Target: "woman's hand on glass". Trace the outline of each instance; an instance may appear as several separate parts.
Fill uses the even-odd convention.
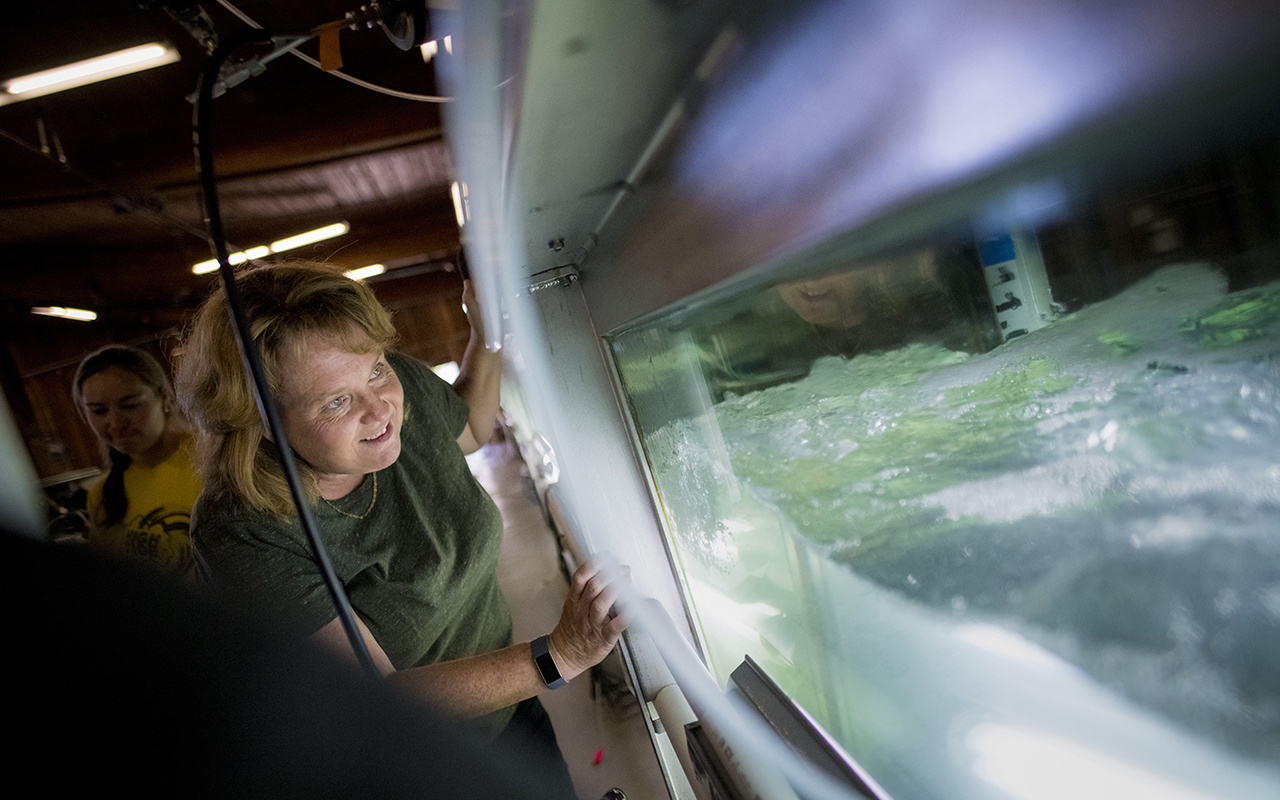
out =
[[[619,636],[630,622],[630,615],[618,606],[618,601],[630,588],[630,569],[606,554],[596,554],[583,563],[572,576],[560,619],[550,636],[550,651],[563,678],[570,680],[601,661],[614,647]]]

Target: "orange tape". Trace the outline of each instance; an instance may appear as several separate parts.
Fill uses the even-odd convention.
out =
[[[335,21],[319,26],[319,49],[320,63],[323,70],[330,71],[341,69],[343,65],[339,39],[339,33],[346,24],[342,21]]]

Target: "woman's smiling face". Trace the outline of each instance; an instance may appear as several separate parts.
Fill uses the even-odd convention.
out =
[[[868,291],[871,273],[868,269],[847,272],[783,284],[778,287],[779,295],[802,319],[814,325],[835,328],[849,328],[864,322],[869,306]]]
[[[334,498],[351,490],[364,475],[383,469],[394,463],[400,454],[400,431],[404,416],[404,389],[380,348],[366,353],[353,353],[337,348],[332,340],[320,334],[309,334],[294,346],[283,348],[279,360],[281,413],[287,437],[294,452],[315,469],[322,496]]]

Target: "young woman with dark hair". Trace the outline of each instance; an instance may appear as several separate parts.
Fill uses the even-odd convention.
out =
[[[88,495],[89,545],[114,554],[145,561],[170,574],[186,578],[194,578],[189,530],[191,510],[203,486],[193,464],[192,438],[175,404],[173,390],[165,371],[153,356],[137,348],[110,344],[83,358],[72,385],[77,408],[94,431],[106,453],[109,469],[104,479],[90,488]]]

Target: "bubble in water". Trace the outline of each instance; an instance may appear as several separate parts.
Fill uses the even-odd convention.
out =
[[[1107,422],[1101,430],[1090,434],[1087,441],[1087,446],[1091,449],[1097,447],[1100,443],[1106,452],[1112,452],[1116,444],[1119,427],[1118,423],[1114,419]]]

